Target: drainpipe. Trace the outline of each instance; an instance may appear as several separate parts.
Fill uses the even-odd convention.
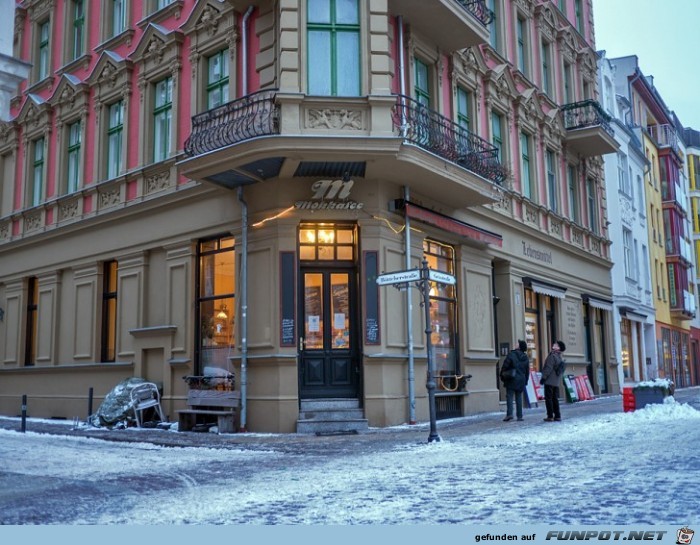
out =
[[[241,81],[241,86],[242,96],[246,96],[248,93],[248,21],[254,9],[254,6],[250,5],[246,11],[241,21],[242,33],[241,38],[242,60],[241,68],[242,72]]]
[[[409,424],[416,424],[415,409],[415,386],[414,363],[413,328],[412,311],[412,292],[409,285],[406,290],[407,314],[406,322],[407,326],[408,360],[408,385],[409,407]],[[407,214],[404,214],[405,228],[405,266],[406,270],[411,270],[411,247],[410,224],[410,219]],[[409,188],[404,185],[404,201],[409,202]]]
[[[399,68],[398,66],[401,100],[400,98],[401,107],[401,133],[402,137],[405,137],[406,129],[406,114],[404,104],[404,97],[406,94],[405,69],[404,46],[403,17],[399,15],[396,19],[398,28]]]
[[[248,247],[248,207],[246,202],[243,197],[243,186],[238,186],[238,199],[241,205],[241,266],[240,291],[241,327],[241,339],[240,343],[241,353],[241,374],[240,378],[241,398],[240,432],[245,432],[247,425],[247,354],[248,350],[247,345],[247,301],[248,273],[247,265]]]

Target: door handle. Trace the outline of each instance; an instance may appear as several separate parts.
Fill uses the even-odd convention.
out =
[[[299,337],[299,346],[300,350],[304,350],[304,337]]]

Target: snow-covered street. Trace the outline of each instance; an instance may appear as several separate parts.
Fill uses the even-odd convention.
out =
[[[413,442],[322,456],[316,453],[242,448],[165,448],[146,443],[115,443],[97,439],[0,430],[0,524],[404,524],[429,523],[509,524],[683,524],[697,520],[697,491],[700,479],[700,412],[686,404],[671,402],[630,413],[612,412],[577,416],[560,423],[542,423],[538,413],[525,423],[508,423],[480,432],[453,436],[433,444]]]

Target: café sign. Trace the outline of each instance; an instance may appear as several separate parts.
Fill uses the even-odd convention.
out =
[[[364,207],[364,203],[357,202],[353,200],[348,199],[351,190],[354,184],[354,180],[346,180],[342,179],[332,180],[327,179],[314,182],[311,187],[312,195],[309,200],[297,201],[294,206],[298,210],[359,210]]]

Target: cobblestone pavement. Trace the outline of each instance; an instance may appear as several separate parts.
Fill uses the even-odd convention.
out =
[[[399,444],[428,442],[429,423],[422,423],[412,426],[406,425],[387,428],[372,428],[365,433],[344,435],[282,434],[245,433],[223,434],[195,432],[179,432],[161,429],[145,429],[111,430],[80,425],[76,428],[63,421],[54,423],[50,421],[27,419],[26,430],[32,432],[81,437],[90,437],[117,442],[143,442],[172,447],[197,447],[275,451],[282,453],[313,454],[324,456],[389,449]],[[500,429],[505,425],[502,421],[503,411],[437,421],[438,434],[442,438],[465,436]],[[622,412],[622,397],[618,395],[600,397],[590,401],[562,404],[562,417],[566,420],[585,415]],[[679,403],[686,403],[700,411],[700,387],[676,389],[674,397]],[[524,410],[524,422],[510,425],[527,426],[543,426],[544,402],[537,407]],[[21,419],[0,417],[0,429],[20,429]]]

